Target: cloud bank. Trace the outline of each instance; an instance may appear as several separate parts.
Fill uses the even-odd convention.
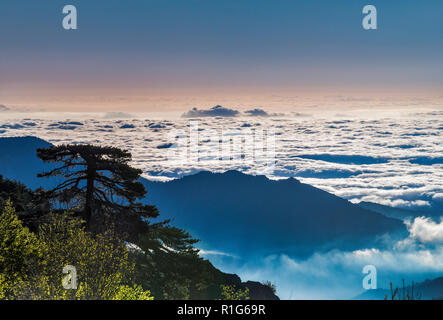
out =
[[[272,117],[281,116],[284,114],[278,113],[269,113],[264,110],[259,108],[255,108],[255,109],[248,110],[243,113],[247,116],[256,117]]]
[[[238,116],[257,117],[265,117],[280,116],[283,114],[275,113],[269,113],[262,109],[258,108],[253,109],[245,111],[242,113],[237,110],[224,107],[220,105],[217,105],[209,109],[203,109],[193,108],[187,112],[182,115],[183,118],[189,118],[212,117],[234,117]]]
[[[217,105],[209,109],[202,109],[194,108],[187,112],[182,115],[182,117],[187,118],[211,117],[234,117],[238,115],[239,115],[239,111],[232,109],[226,108],[220,105]]]
[[[440,223],[435,223],[432,219],[425,217],[416,217],[412,223],[408,223],[408,229],[410,233],[411,238],[415,239],[423,243],[439,243],[443,244],[443,216],[441,219]]]
[[[365,275],[362,271],[364,266],[369,265],[375,266],[377,271],[377,288],[388,288],[390,283],[399,284],[403,278],[407,283],[413,281],[418,282],[442,276],[443,270],[443,246],[425,247],[417,247],[409,242],[408,245],[402,247],[394,246],[390,249],[384,250],[373,248],[364,248],[353,251],[343,251],[335,250],[325,253],[316,253],[306,259],[297,259],[284,254],[271,255],[266,257],[260,257],[253,261],[247,261],[221,256],[213,256],[209,259],[218,267],[226,272],[237,273],[243,278],[262,282],[268,280],[276,285],[279,297],[285,299],[350,299],[364,292],[362,282]]]
[[[241,113],[226,117],[220,116],[228,108],[218,107],[209,109],[209,115],[198,121],[199,143],[203,151],[217,149],[220,145],[211,132],[247,130],[254,132],[271,129],[275,132],[276,160],[273,170],[269,170],[260,162],[243,163],[226,161],[212,162],[168,162],[168,148],[156,148],[176,141],[170,137],[171,130],[181,131],[185,137],[189,135],[189,118],[166,120],[144,119],[137,115],[130,119],[119,119],[130,115],[109,113],[106,117],[86,114],[82,119],[83,126],[60,125],[60,117],[71,123],[75,114],[23,114],[27,119],[8,119],[9,113],[5,112],[0,120],[0,130],[3,136],[37,136],[52,143],[90,143],[109,144],[109,134],[112,130],[112,144],[132,150],[134,165],[143,170],[144,177],[166,180],[202,170],[221,172],[228,170],[237,170],[249,174],[264,174],[273,179],[296,177],[303,183],[307,183],[353,202],[367,201],[401,208],[417,210],[432,210],[434,216],[439,216],[443,207],[443,194],[441,181],[443,181],[443,146],[441,142],[443,130],[443,112],[373,113],[348,112],[344,115],[336,116],[322,112],[312,112],[310,117],[300,117],[296,115],[284,117],[250,117],[247,122]],[[125,124],[131,124],[131,129],[119,128]],[[187,139],[179,139],[180,144],[189,143]]]

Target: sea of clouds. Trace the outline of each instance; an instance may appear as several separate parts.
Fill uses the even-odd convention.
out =
[[[302,181],[354,202],[367,201],[396,207],[411,208],[427,208],[434,202],[443,202],[443,148],[442,144],[443,122],[443,111],[436,110],[425,112],[404,111],[388,112],[348,112],[344,114],[321,112],[309,114],[292,113],[284,114],[269,114],[260,108],[236,113],[220,106],[205,110],[194,109],[174,119],[151,119],[139,114],[130,114],[118,112],[97,114],[56,114],[44,113],[36,114],[2,113],[0,117],[0,136],[36,136],[55,144],[68,143],[87,143],[117,146],[131,150],[133,157],[133,165],[143,170],[143,176],[149,179],[164,180],[176,178],[203,170],[208,170],[220,172],[233,169],[252,174],[264,174],[273,179],[296,177]],[[170,161],[170,149],[187,143],[187,137],[181,140],[173,139],[175,131],[188,134],[191,120],[198,125],[200,152],[218,148],[218,139],[208,139],[206,132],[242,132],[246,135],[260,131],[272,130],[275,135],[275,162],[272,171],[259,161],[187,161]],[[197,115],[202,117],[193,119],[188,117]],[[234,152],[243,152],[238,147]]]

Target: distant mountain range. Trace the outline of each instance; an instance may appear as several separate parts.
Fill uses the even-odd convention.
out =
[[[420,283],[414,284],[414,292],[420,295],[420,299],[425,300],[437,299],[438,300],[443,300],[443,277],[439,277],[434,279],[425,281]],[[388,300],[391,300],[391,293],[390,289],[377,289],[373,290],[368,290],[353,299],[360,300],[383,300],[388,295]],[[408,288],[411,293],[411,285],[405,284],[406,290],[407,291]],[[400,294],[403,295],[403,289],[397,284],[399,288]],[[396,286],[394,283],[394,291]],[[398,299],[398,296],[395,297]]]
[[[167,182],[143,181],[148,191],[147,200],[158,207],[162,217],[174,219],[174,224],[187,230],[202,240],[202,244],[208,249],[243,255],[250,253],[268,254],[283,253],[300,257],[310,255],[314,251],[335,249],[352,250],[367,245],[377,245],[377,238],[385,233],[406,235],[403,222],[362,208],[334,195],[300,182],[293,178],[278,181],[270,180],[264,176],[251,176],[235,171],[228,171],[224,173],[202,172]]]
[[[278,181],[270,180],[263,176],[251,176],[235,171],[229,171],[222,173],[202,172],[167,182],[155,182],[141,179],[148,192],[146,202],[156,205],[160,211],[160,218],[173,218],[173,224],[187,230],[195,237],[199,238],[203,249],[244,256],[249,254],[258,255],[280,253],[302,257],[308,256],[314,252],[333,249],[352,250],[363,247],[381,245],[377,240],[384,234],[404,236],[406,232],[404,224],[399,220],[362,208],[334,195],[300,182],[293,178]],[[0,138],[0,172],[4,177],[22,182],[32,188],[54,186],[56,181],[36,177],[37,173],[52,168],[36,157],[36,148],[51,146],[48,142],[34,137],[21,138]]]
[[[375,203],[362,201],[357,204],[359,206],[365,209],[380,213],[388,217],[404,220],[405,219],[412,218],[420,216],[440,216],[440,211],[436,209],[435,210],[429,209],[431,210],[411,210],[399,208],[396,208]]]

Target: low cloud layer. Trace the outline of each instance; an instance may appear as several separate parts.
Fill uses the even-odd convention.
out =
[[[285,299],[348,299],[353,298],[365,291],[362,285],[364,275],[363,268],[368,265],[375,266],[377,274],[377,288],[389,289],[389,282],[399,286],[404,278],[406,283],[421,282],[427,279],[433,279],[443,275],[443,242],[437,243],[441,239],[443,222],[438,224],[429,219],[422,217],[408,224],[409,235],[401,241],[394,240],[387,236],[385,240],[387,245],[386,249],[372,248],[363,248],[353,251],[332,250],[324,253],[318,252],[305,259],[295,258],[283,253],[259,257],[245,261],[238,257],[231,257],[226,253],[212,256],[206,255],[216,266],[227,272],[239,274],[242,279],[248,279],[263,282],[268,280],[276,285],[279,297]]]
[[[242,261],[223,256],[210,257],[216,266],[228,272],[239,274],[242,279],[247,279],[264,282],[268,280],[276,285],[279,297],[285,299],[349,299],[357,296],[365,291],[362,285],[364,276],[363,271],[364,266],[369,265],[375,266],[377,273],[377,288],[389,288],[390,281],[399,286],[403,278],[407,283],[419,282],[441,276],[443,272],[443,247],[439,246],[431,248],[410,246],[397,247],[387,250],[381,250],[374,248],[369,248],[348,252],[336,250],[325,253],[317,253],[306,259],[297,259],[284,254],[272,255],[251,261]]]
[[[435,223],[432,219],[425,217],[416,217],[412,223],[408,223],[408,229],[412,238],[417,240],[423,243],[439,243],[443,244],[443,219],[442,217],[440,223]]]

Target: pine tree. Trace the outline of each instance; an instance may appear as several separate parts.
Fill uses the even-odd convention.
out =
[[[138,202],[146,193],[144,186],[138,180],[142,171],[132,167],[128,164],[131,160],[131,155],[128,151],[113,147],[105,147],[89,145],[61,145],[37,150],[37,156],[45,162],[59,163],[59,166],[50,171],[38,174],[38,177],[60,177],[64,180],[46,194],[48,198],[62,203],[69,204],[70,208],[80,207],[89,230],[99,232],[110,223],[118,230],[136,238],[140,233],[144,232],[147,226],[147,219],[158,217],[158,212],[155,207]]]

